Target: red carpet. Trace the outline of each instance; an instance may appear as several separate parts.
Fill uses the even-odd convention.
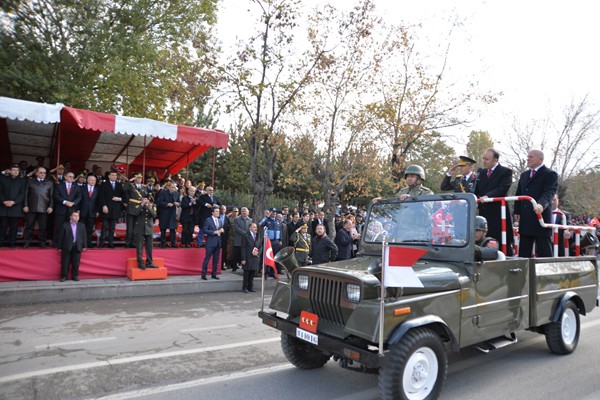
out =
[[[35,280],[60,280],[60,255],[57,249],[9,249],[1,248],[0,253],[0,282]],[[79,272],[80,279],[114,278],[122,278],[127,276],[127,258],[136,258],[136,249],[87,249],[82,254]],[[205,253],[204,248],[189,248],[167,249],[153,248],[153,257],[164,259],[169,276],[178,276],[200,275]],[[209,275],[212,267],[211,259],[208,268]],[[221,273],[219,264],[219,274]]]

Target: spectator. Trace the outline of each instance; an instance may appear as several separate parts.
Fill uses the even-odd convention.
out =
[[[210,186],[206,188],[206,193],[199,195],[197,203],[199,208],[198,220],[196,222],[199,226],[200,230],[198,236],[198,245],[201,246],[203,245],[204,237],[205,233],[201,229],[204,225],[205,221],[211,214],[212,207],[216,205],[219,206],[220,202],[218,198],[214,195],[214,189]],[[203,183],[201,181],[199,185]],[[200,187],[197,189],[200,190]],[[196,195],[198,196],[198,192]]]
[[[44,248],[47,247],[46,241],[47,233],[47,225],[48,215],[52,213],[54,204],[53,191],[53,185],[52,181],[46,178],[46,169],[43,167],[38,167],[35,174],[35,178],[30,179],[27,185],[25,199],[25,205],[23,210],[26,215],[26,225],[24,237],[24,247],[28,249],[33,236],[33,232],[36,222],[38,223],[38,235],[40,247]]]
[[[225,265],[228,268],[233,270],[235,266],[237,271],[237,266],[235,262],[234,251],[234,244],[236,235],[235,224],[235,220],[237,217],[239,211],[237,207],[233,207],[231,211],[227,216],[227,223],[228,235],[226,256]]]
[[[177,186],[175,182],[171,181],[167,184],[166,190],[161,191],[157,202],[157,206],[160,207],[158,211],[159,225],[161,233],[160,240],[161,241],[160,248],[166,248],[166,231],[169,230],[170,241],[171,243],[171,248],[175,249],[177,248],[176,235],[177,222],[176,215],[176,211],[181,201],[177,190]]]
[[[233,268],[234,273],[241,264],[241,247],[243,244],[243,239],[248,231],[252,220],[249,216],[249,211],[247,207],[242,207],[240,216],[239,216],[234,219],[234,228],[235,232],[234,241],[234,263]]]
[[[114,233],[117,221],[121,216],[122,209],[123,191],[121,183],[117,181],[117,171],[109,171],[106,182],[100,186],[99,197],[99,203],[102,213],[102,228],[100,242],[100,249],[108,242],[108,248],[114,248]]]
[[[257,223],[251,223],[248,232],[244,235],[241,253],[241,264],[244,272],[242,290],[244,293],[255,292],[253,288],[253,278],[259,268],[260,260],[260,249],[262,245],[262,240],[257,233]]]
[[[554,213],[563,213],[559,208],[560,200],[558,194],[554,194],[552,201],[552,223],[562,225],[562,215]],[[561,257],[565,256],[564,239],[570,239],[572,235],[569,230],[559,229],[558,232],[558,256]],[[564,213],[567,226],[571,223],[571,222],[567,213]]]
[[[320,211],[317,215],[316,218],[314,218],[312,222],[312,226],[311,235],[315,236],[316,234],[316,227],[319,225],[323,225],[325,229],[326,234],[329,235],[329,229],[327,224],[326,224],[324,211]]]
[[[57,231],[56,246],[61,253],[61,274],[60,281],[63,282],[68,279],[69,269],[71,270],[71,276],[73,281],[79,281],[79,269],[81,254],[83,250],[87,247],[86,238],[85,227],[83,223],[79,222],[80,214],[77,210],[70,211],[70,221],[63,222]]]
[[[292,234],[302,225],[304,224],[300,218],[300,216],[298,212],[294,212],[292,216],[291,220],[288,224],[287,228],[288,236],[288,242],[292,244],[294,243],[291,239]]]
[[[206,277],[208,268],[208,264],[211,257],[213,262],[211,274],[212,278],[218,280],[217,274],[219,253],[221,246],[221,235],[223,234],[224,230],[219,219],[220,210],[219,206],[214,206],[212,209],[212,215],[205,220],[203,227],[203,231],[207,236],[205,257],[202,266],[202,280],[206,280]]]
[[[55,186],[54,191],[54,202],[55,206],[54,213],[54,233],[53,238],[56,239],[58,231],[64,223],[69,220],[71,212],[78,209],[81,201],[81,190],[74,182],[75,178],[73,172],[67,172],[64,176],[64,180]]]
[[[19,220],[24,216],[23,207],[25,201],[26,189],[26,182],[25,178],[20,177],[20,168],[18,164],[11,164],[8,176],[0,176],[0,247],[4,246],[5,237],[8,237],[8,245],[12,248],[16,247],[17,228]]]
[[[338,231],[335,239],[335,243],[338,249],[337,260],[345,260],[349,259],[353,257],[352,244],[353,240],[351,235],[352,223],[352,219],[345,219],[342,228]]]
[[[299,265],[304,266],[311,264],[311,260],[309,256],[311,248],[311,237],[308,231],[308,224],[303,224],[295,230],[292,234],[290,238],[290,243],[294,246],[295,252],[294,254]]]
[[[330,262],[335,260],[338,253],[338,249],[334,242],[326,235],[325,227],[321,224],[316,225],[316,236],[312,238],[311,249],[309,254],[312,260],[312,264],[315,265]]]
[[[221,238],[221,268],[222,270],[226,269],[226,262],[229,237],[230,230],[229,221],[227,214],[227,209],[225,205],[220,205],[220,213],[219,218],[222,228],[223,226],[224,231]]]
[[[86,229],[86,242],[90,248],[94,247],[92,236],[96,226],[96,220],[99,215],[99,208],[98,204],[99,194],[99,188],[96,183],[97,183],[96,175],[90,174],[87,178],[87,184],[81,188],[81,197],[82,199],[80,205],[80,220],[84,225]]]
[[[182,237],[181,239],[182,247],[189,248],[192,242],[195,223],[198,211],[197,202],[197,198],[195,197],[196,189],[194,186],[188,188],[187,196],[182,197],[181,204],[181,212],[180,221],[182,225]]]

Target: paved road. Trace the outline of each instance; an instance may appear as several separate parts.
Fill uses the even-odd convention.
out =
[[[255,314],[260,307],[260,296],[236,292],[212,294],[60,303],[0,308],[0,399],[201,399],[205,400],[332,399],[368,400],[378,398],[377,375],[367,375],[344,370],[331,361],[322,370],[302,371],[289,366],[280,351],[278,334],[260,323]],[[600,399],[600,381],[596,378],[600,358],[600,310],[595,311],[583,319],[582,337],[577,351],[569,356],[555,356],[548,352],[543,336],[527,332],[520,333],[518,343],[485,355],[469,349],[450,357],[449,374],[441,398],[446,400],[553,399],[589,400]]]

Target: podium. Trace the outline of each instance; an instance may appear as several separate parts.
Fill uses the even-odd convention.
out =
[[[127,258],[127,276],[131,281],[140,280],[157,280],[166,279],[168,275],[168,270],[164,267],[164,258],[157,258],[153,259],[153,264],[158,266],[160,268],[148,268],[144,270],[138,268],[137,262],[137,258]],[[146,259],[144,257],[143,262],[145,263]]]

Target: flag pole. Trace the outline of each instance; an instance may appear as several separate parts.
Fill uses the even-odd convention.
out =
[[[262,269],[261,278],[261,311],[264,311],[264,304],[265,280],[266,258],[266,238],[268,238],[268,231],[265,226],[264,232],[263,241]]]
[[[386,257],[386,251],[388,247],[388,243],[386,238],[384,237],[382,245],[382,256],[381,279],[380,307],[379,335],[379,354],[383,355],[384,328],[384,322],[385,300],[385,291],[386,293],[385,284],[385,267],[387,262]]]

